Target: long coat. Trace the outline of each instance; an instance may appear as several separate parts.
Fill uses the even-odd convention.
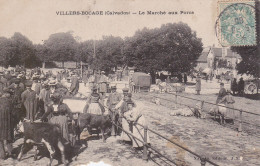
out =
[[[70,90],[72,93],[72,95],[74,95],[78,93],[79,87],[79,81],[77,77],[75,76],[74,75],[71,79],[71,83]]]
[[[202,78],[198,77],[196,79],[196,91],[201,91],[201,79]]]
[[[37,112],[37,103],[36,92],[32,90],[27,90],[23,92],[21,96],[22,98],[22,103],[23,103],[26,110],[26,119],[31,120],[29,121],[33,121],[35,120],[35,116]]]
[[[12,125],[11,117],[12,105],[11,99],[10,99],[6,97],[1,97],[0,100],[0,141],[5,140],[12,140],[13,135],[12,128],[13,128]]]
[[[101,75],[99,81],[99,92],[104,93],[108,92],[107,91],[107,77],[105,75]]]
[[[234,98],[230,95],[227,95],[223,97],[220,101],[220,103],[223,103],[228,107],[226,113],[225,111],[224,116],[227,116],[227,118],[233,119],[235,118],[235,114],[234,109],[231,108],[234,108],[234,105],[233,105],[235,102]]]

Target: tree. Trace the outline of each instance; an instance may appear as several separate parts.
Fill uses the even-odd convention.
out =
[[[122,38],[118,37],[108,36],[104,36],[103,39],[96,42],[96,56],[93,62],[97,70],[103,70],[107,73],[109,73],[113,68],[117,68],[118,66],[122,66],[124,62],[123,61],[123,56],[122,52],[123,44],[124,43]]]
[[[134,36],[126,40],[125,45],[124,52],[126,56],[128,65],[132,65],[136,67],[140,71],[146,72],[151,74],[153,82],[155,81],[155,72],[165,70],[172,73],[175,72],[187,72],[192,69],[195,65],[195,60],[198,58],[202,51],[202,44],[201,39],[197,38],[196,33],[192,31],[190,27],[186,24],[182,23],[168,23],[170,24],[162,25],[160,28],[150,29],[145,28],[136,32]]]
[[[39,58],[36,57],[34,47],[31,41],[20,33],[16,32],[10,39],[4,38],[0,38],[0,51],[1,61],[2,65],[6,66],[10,65],[12,66],[21,65],[28,68],[32,68],[38,66],[39,66],[40,62]]]
[[[2,66],[6,67],[10,64],[8,63],[10,59],[13,55],[13,51],[11,50],[14,50],[13,47],[11,39],[8,39],[4,37],[0,37],[0,62]]]
[[[78,43],[76,41],[72,35],[71,32],[67,32],[65,33],[58,33],[50,35],[50,37],[45,41],[45,45],[48,50],[48,55],[45,60],[48,61],[57,61],[62,62],[64,68],[64,62],[68,61],[72,61],[75,60],[75,55]]]

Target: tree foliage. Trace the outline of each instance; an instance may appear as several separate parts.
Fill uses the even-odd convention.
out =
[[[192,31],[190,27],[186,24],[182,23],[168,23],[170,24],[163,25],[159,28],[151,29],[144,28],[142,31],[137,31],[133,37],[128,39],[125,44],[124,53],[126,55],[128,64],[135,66],[137,70],[149,73],[154,77],[155,76],[155,72],[164,70],[172,73],[175,72],[187,72],[191,70],[195,65],[195,60],[198,58],[202,51],[202,44],[201,39],[197,38],[196,33]]]
[[[57,33],[50,35],[50,37],[46,40],[44,44],[46,47],[48,51],[48,56],[45,56],[45,61],[58,61],[60,62],[73,61],[74,59],[77,47],[77,43],[73,36],[70,32],[65,32],[67,33]]]

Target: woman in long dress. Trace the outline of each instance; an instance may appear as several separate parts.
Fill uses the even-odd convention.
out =
[[[131,100],[127,102],[128,109],[129,111],[125,113],[125,118],[133,123],[132,132],[132,134],[137,138],[132,137],[131,136],[132,141],[132,145],[134,148],[138,148],[143,147],[143,144],[140,140],[144,141],[144,129],[142,126],[148,126],[147,125],[147,123],[145,117],[143,116],[141,111],[142,107],[138,106],[133,108],[134,104]],[[147,143],[150,143],[149,133],[147,131]],[[136,138],[140,139],[138,140],[136,139]],[[137,124],[135,123],[139,123]]]
[[[226,113],[225,111],[224,114],[225,119],[231,119],[232,123],[234,123],[234,121],[233,121],[235,118],[235,113],[233,109],[231,108],[235,108],[234,107],[233,103],[234,105],[235,101],[232,95],[231,96],[231,91],[229,90],[227,90],[227,95],[223,97],[220,101],[220,103],[226,104],[224,105],[229,108],[226,109]]]
[[[71,119],[72,119],[72,114],[70,109],[66,104],[62,102],[62,97],[60,94],[56,93],[55,92],[51,98],[53,102],[49,105],[48,110],[43,116],[41,119],[41,121],[45,121],[50,114],[50,118],[49,122],[53,124],[57,124],[60,128],[62,137],[67,141],[65,142],[71,142],[69,135],[68,120]]]

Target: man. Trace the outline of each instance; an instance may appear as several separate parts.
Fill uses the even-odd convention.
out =
[[[37,112],[37,103],[36,92],[31,89],[32,85],[32,84],[33,83],[28,81],[26,84],[26,90],[21,94],[22,102],[25,108],[26,112],[26,119],[32,122],[35,120],[35,116]]]
[[[5,92],[0,94],[0,119],[1,117],[0,124],[0,159],[4,159],[8,156],[6,156],[5,143],[6,142],[7,151],[8,155],[11,155],[12,149],[13,133],[12,129],[13,129],[12,125],[11,116],[12,106],[13,106],[10,98],[10,94],[9,94]]]
[[[13,106],[12,117],[12,122],[14,126],[12,127],[15,127],[19,122],[21,120],[24,118],[24,114],[22,104],[21,94],[22,94],[24,90],[18,85],[20,85],[20,81],[19,79],[15,79],[14,81],[13,79],[13,84],[12,84],[8,87],[8,91],[12,94],[11,97]]]
[[[201,87],[201,79],[199,74],[198,73],[196,80],[196,91],[197,93],[195,94],[200,95]]]
[[[184,83],[186,86],[187,82],[187,75],[188,74],[184,73]]]
[[[243,77],[241,77],[238,83],[238,94],[243,96],[244,94],[244,87],[245,83],[243,79]]]
[[[37,96],[40,94],[41,87],[41,83],[39,83],[39,77],[37,76],[33,76],[33,79],[32,90],[36,92]]]
[[[57,74],[57,81],[60,82],[61,82],[62,78],[62,75],[59,71]]]
[[[112,91],[110,95],[108,97],[107,102],[107,106],[110,111],[109,113],[112,114],[112,119],[117,125],[118,123],[118,119],[117,121],[119,114],[116,110],[115,108],[118,103],[120,102],[121,98],[122,98],[120,94],[116,92],[116,86],[111,86],[111,91]],[[116,132],[114,127],[112,127],[111,135],[114,136],[116,135]]]
[[[221,101],[223,97],[226,96],[227,92],[226,94],[226,89],[224,87],[224,83],[220,83],[220,88],[219,92],[216,102],[217,105],[220,101],[220,99]]]
[[[79,89],[79,81],[75,73],[76,72],[73,72],[71,80],[70,92],[73,96],[77,94]]]
[[[99,92],[102,96],[106,94],[107,92],[107,78],[104,74],[106,73],[103,71],[102,70],[101,75],[99,81]]]

